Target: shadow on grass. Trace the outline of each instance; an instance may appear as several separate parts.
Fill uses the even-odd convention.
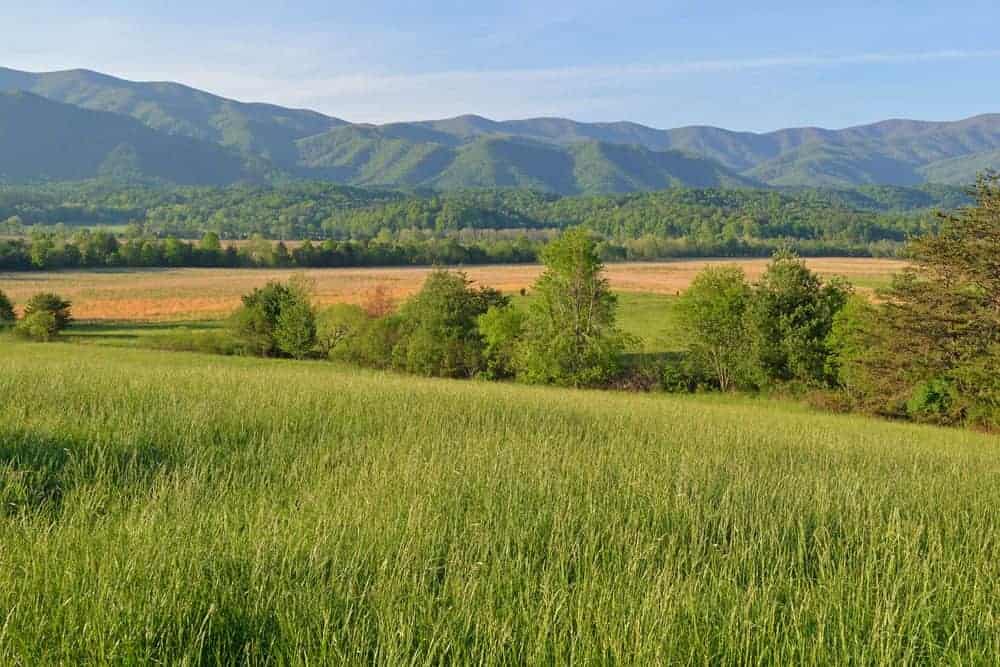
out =
[[[78,438],[35,433],[24,429],[0,428],[0,516],[13,516],[29,513],[43,514],[56,518],[62,514],[64,498],[76,488],[101,486],[120,496],[133,497],[147,489],[157,475],[173,466],[170,457],[160,448],[148,444],[129,449],[117,449],[96,445]]]

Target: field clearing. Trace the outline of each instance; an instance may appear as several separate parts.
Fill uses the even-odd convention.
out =
[[[0,664],[566,664],[941,664],[989,664],[1000,652],[1000,441],[987,435],[820,414],[781,403],[742,398],[619,394],[401,377],[317,364],[4,341],[0,355]]]
[[[245,269],[124,269],[72,272],[28,273],[0,273],[0,287],[16,302],[22,302],[38,291],[53,291],[72,301],[75,318],[85,320],[146,321],[219,319],[237,306],[242,295],[272,280],[285,280],[298,271]],[[767,259],[721,259],[717,260],[681,260],[668,262],[613,264],[607,265],[607,275],[615,291],[673,295],[686,288],[698,272],[709,265],[740,264],[751,279],[758,277],[767,265]],[[361,301],[376,285],[385,284],[395,298],[402,299],[418,290],[430,269],[423,268],[371,268],[325,269],[300,271],[315,280],[317,301],[323,304]],[[905,261],[863,258],[818,258],[806,260],[810,267],[826,276],[840,275],[848,278],[864,291],[886,284],[890,275],[904,267]],[[511,293],[531,286],[541,270],[539,265],[462,266],[475,282]]]

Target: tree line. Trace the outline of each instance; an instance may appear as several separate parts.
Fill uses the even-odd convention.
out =
[[[934,230],[936,219],[930,212],[936,207],[948,210],[966,201],[961,189],[936,186],[917,188],[868,187],[851,190],[802,189],[785,191],[672,188],[664,191],[614,195],[566,197],[528,190],[479,190],[442,193],[360,189],[321,183],[297,183],[279,187],[169,188],[114,186],[93,183],[0,188],[0,232],[15,235],[42,228],[107,225],[126,228],[125,237],[146,235],[195,239],[210,231],[223,239],[246,239],[258,234],[268,239],[305,240],[369,240],[385,234],[394,236],[417,231],[445,234],[470,229],[562,229],[583,226],[617,243],[644,237],[683,239],[690,245],[723,247],[738,242],[749,244],[782,240],[823,244],[852,254],[876,244],[899,246],[907,238]]]
[[[287,243],[256,236],[242,243],[224,242],[213,232],[206,233],[200,241],[187,241],[173,237],[143,237],[122,239],[108,231],[81,230],[71,234],[56,232],[36,233],[29,239],[0,239],[0,271],[32,271],[114,267],[305,268],[503,264],[536,263],[545,244],[559,233],[555,229],[543,230],[472,230],[440,235],[406,234],[395,236],[385,233],[375,239]],[[780,247],[794,248],[801,256],[893,256],[897,249],[893,244],[847,244],[817,241],[748,240],[736,239],[719,242],[647,236],[620,241],[600,239],[597,252],[604,261],[645,261],[692,257],[768,257]]]

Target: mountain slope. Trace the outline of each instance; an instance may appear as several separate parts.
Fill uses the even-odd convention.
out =
[[[539,141],[500,135],[485,135],[461,141],[450,138],[437,143],[439,129],[397,124],[383,127],[347,126],[297,142],[300,154],[299,174],[308,177],[321,177],[357,185],[422,186],[444,189],[509,187],[532,188],[565,194],[588,193],[609,193],[659,189],[679,185],[699,187],[754,186],[754,181],[738,175],[711,161],[674,151],[656,152],[640,147],[588,141],[563,146]]]
[[[217,144],[157,132],[130,118],[110,113],[93,111],[51,101],[28,93],[0,93],[0,179],[11,182],[38,180],[74,180],[101,177],[117,180],[158,179],[179,184],[222,185],[259,178],[268,167],[258,159],[249,159]]]
[[[212,142],[239,149],[245,153],[258,155],[280,165],[293,164],[297,157],[293,141],[345,124],[344,121],[311,111],[288,109],[274,105],[241,103],[175,83],[133,82],[86,70],[75,70],[36,74],[0,68],[0,91],[23,90],[53,100],[93,110],[113,112],[130,116],[157,130]]]
[[[965,185],[975,182],[976,176],[988,170],[995,171],[1000,171],[1000,150],[993,150],[934,162],[925,166],[920,169],[921,175],[929,181],[939,183]]]
[[[979,170],[997,165],[995,153],[1000,150],[1000,114],[984,115],[953,122],[933,122],[898,119],[834,130],[812,127],[789,128],[766,133],[737,132],[711,126],[693,126],[664,130],[629,122],[585,123],[557,117],[502,121],[469,115],[446,119],[380,125],[349,124],[324,114],[264,104],[245,104],[174,83],[145,83],[128,81],[83,69],[35,74],[0,68],[0,90],[22,90],[74,106],[130,116],[155,130],[223,145],[301,176],[357,184],[456,187],[531,186],[561,192],[642,190],[679,184],[764,184],[778,186],[849,187],[865,184],[909,185],[929,181],[969,184]],[[684,163],[683,154],[704,163]]]

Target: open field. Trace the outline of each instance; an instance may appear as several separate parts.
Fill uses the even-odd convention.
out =
[[[0,353],[0,664],[289,664],[581,663],[810,664],[990,663],[1000,652],[1000,441],[981,435],[808,412],[798,406],[729,397],[679,397],[551,390],[497,384],[422,380],[312,364],[53,344],[32,345],[4,340]]]
[[[74,302],[74,315],[79,319],[148,321],[216,319],[229,313],[238,305],[240,296],[271,280],[286,280],[294,271],[289,270],[213,269],[147,269],[74,272],[0,274],[0,286],[15,302],[22,302],[38,291],[54,291]],[[686,288],[697,273],[709,264],[739,263],[752,279],[760,275],[767,263],[766,259],[742,259],[738,260],[683,260],[653,263],[609,264],[606,275],[616,291],[672,295]],[[385,284],[397,298],[403,298],[418,290],[430,269],[426,268],[316,269],[303,272],[315,280],[319,303],[358,302],[377,284]],[[858,258],[807,259],[809,266],[825,275],[843,275],[862,289],[870,289],[886,283],[890,274],[901,269],[906,263],[894,260]],[[542,269],[535,265],[464,267],[472,280],[509,292],[529,287]]]

